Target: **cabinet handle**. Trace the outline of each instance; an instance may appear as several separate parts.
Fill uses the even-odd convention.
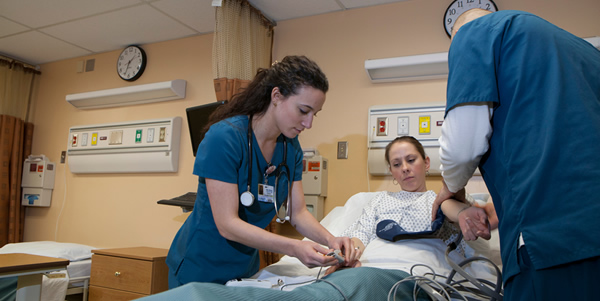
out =
[[[121,273],[117,271],[116,273],[115,271],[115,276],[118,276],[116,277],[120,276]]]

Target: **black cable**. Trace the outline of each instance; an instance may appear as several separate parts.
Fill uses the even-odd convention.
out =
[[[448,245],[445,255],[446,260],[453,269],[449,275],[446,281],[449,284],[456,273],[458,273],[466,279],[480,291],[490,298],[491,301],[500,301],[503,299],[502,290],[502,275],[500,269],[490,260],[483,257],[471,257],[459,263],[458,265],[449,258],[449,253],[455,249],[462,238],[462,233],[459,234],[456,240]],[[478,260],[481,261],[486,261],[492,264],[496,271],[497,281],[495,287],[495,291],[482,284],[481,280],[473,277],[461,268],[465,265]]]

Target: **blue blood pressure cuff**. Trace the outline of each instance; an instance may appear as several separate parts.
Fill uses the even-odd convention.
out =
[[[392,220],[383,220],[377,224],[376,234],[379,238],[393,242],[404,239],[431,238],[438,238],[437,233],[441,228],[445,218],[444,214],[442,212],[441,208],[438,208],[436,219],[432,222],[431,226],[431,230],[426,231],[414,232],[408,232],[403,229],[398,223]]]

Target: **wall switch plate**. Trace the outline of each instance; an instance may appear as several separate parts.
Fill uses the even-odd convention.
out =
[[[348,142],[346,141],[339,141],[338,143],[337,154],[337,158],[340,159],[347,159],[348,157]]]

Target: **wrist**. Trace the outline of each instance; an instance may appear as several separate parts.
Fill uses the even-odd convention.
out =
[[[470,208],[470,206],[466,206],[459,210],[456,216],[456,220],[459,221],[460,214],[464,211]]]

